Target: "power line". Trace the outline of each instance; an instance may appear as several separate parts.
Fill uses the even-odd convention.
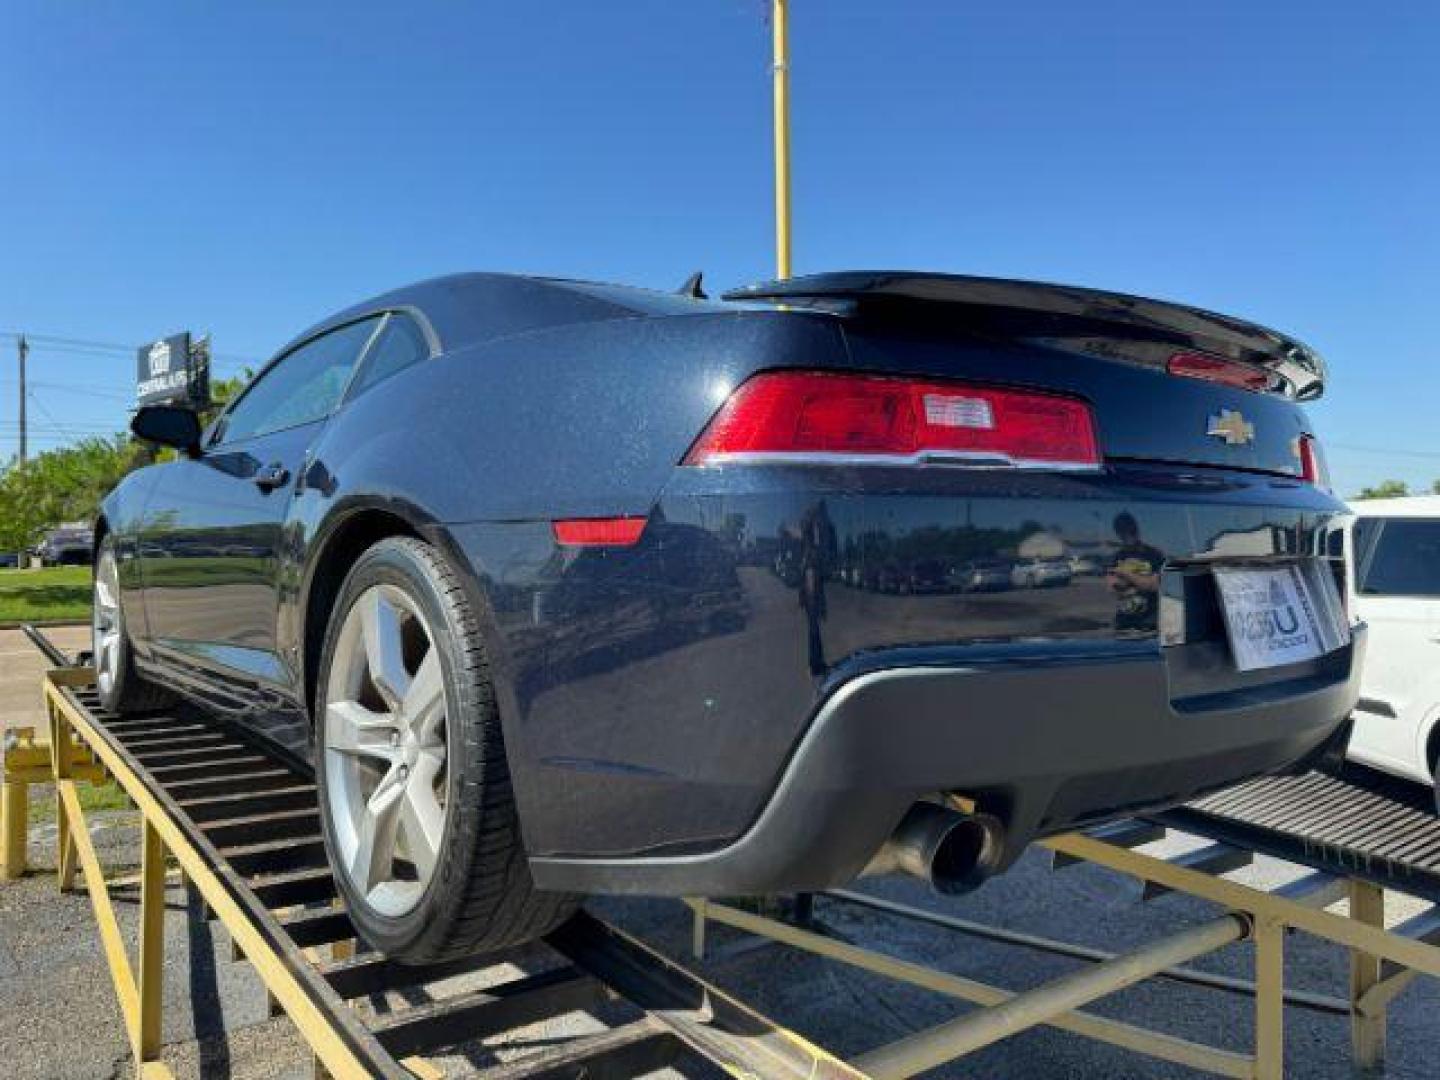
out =
[[[64,425],[59,427],[47,424],[30,424],[29,429],[29,434],[68,435],[102,435],[123,434],[122,430],[118,427],[97,427]],[[0,426],[0,436],[8,438],[16,433],[13,423],[9,425]]]
[[[31,390],[28,395],[30,400],[48,421],[48,425],[40,425],[41,429],[54,433],[70,432],[81,435],[102,434],[114,434],[117,429],[94,422],[64,421],[57,418]],[[36,428],[32,423],[31,428]]]
[[[1325,439],[1324,447],[1349,451],[1349,452],[1422,458],[1427,459],[1440,459],[1440,451],[1410,450],[1377,447],[1333,442]]]
[[[70,384],[46,382],[38,382],[31,379],[30,386],[72,394],[119,402],[133,402],[135,398],[135,392],[99,390],[87,387]]]
[[[138,346],[119,343],[98,341],[58,335],[36,334],[29,334],[28,337],[35,343],[70,346],[76,346],[106,350],[127,352],[132,354],[137,350]],[[7,333],[20,333],[7,330],[0,332]]]
[[[36,334],[25,334],[32,345],[45,347],[55,351],[85,351],[89,354],[99,353],[120,354],[133,359],[141,345],[72,337],[64,335]],[[260,362],[252,357],[212,351],[212,360],[221,360],[246,366],[257,366]],[[0,330],[0,334],[20,336],[21,332],[14,330]]]
[[[32,444],[56,447],[64,447],[85,439],[96,438],[107,438],[106,433],[98,433],[79,435],[64,433],[60,434],[44,433],[38,433],[31,436],[30,440]],[[0,452],[0,466],[3,466],[6,459],[4,455]]]
[[[85,433],[119,431],[124,425],[107,425],[96,423],[70,422],[48,422],[42,423],[31,423],[27,425],[29,431],[48,431],[52,433],[64,431],[87,432]],[[16,433],[19,425],[14,421],[0,421],[0,433]]]
[[[27,387],[38,388],[121,402],[133,401],[135,397],[134,391],[99,389],[85,384],[27,379]],[[17,385],[18,379],[0,378],[0,386]]]
[[[53,424],[58,427],[61,426],[61,421],[55,418],[34,393],[33,391],[27,388],[22,391],[31,400],[45,417]]]

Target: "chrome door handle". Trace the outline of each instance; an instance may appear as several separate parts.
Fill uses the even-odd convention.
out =
[[[288,470],[283,466],[277,463],[272,463],[259,470],[253,477],[253,481],[260,490],[266,492],[271,491],[283,486],[288,480],[290,475]]]

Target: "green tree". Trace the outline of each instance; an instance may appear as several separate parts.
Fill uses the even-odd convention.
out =
[[[1360,500],[1390,498],[1407,496],[1409,493],[1407,485],[1404,481],[1392,479],[1381,480],[1375,487],[1365,487],[1355,498]]]
[[[96,517],[101,500],[126,474],[144,465],[173,458],[173,451],[156,449],[124,433],[108,438],[90,438],[37,455],[23,463],[13,462],[0,473],[0,551],[20,551],[36,543],[46,529],[67,521],[91,521]],[[211,388],[212,406],[202,413],[202,421],[207,423],[249,383],[250,371],[239,376],[214,382]]]
[[[245,388],[253,377],[253,372],[247,367],[241,374],[231,378],[213,381],[210,390],[212,407],[203,414],[206,423]]]
[[[14,551],[33,545],[45,529],[65,521],[92,521],[105,494],[123,477],[146,460],[142,447],[128,436],[118,435],[108,438],[88,438],[68,446],[45,452],[23,463],[15,462],[0,477],[0,549]]]
[[[1436,479],[1432,484],[1432,490],[1431,488],[1433,494],[1440,495],[1440,479]]]

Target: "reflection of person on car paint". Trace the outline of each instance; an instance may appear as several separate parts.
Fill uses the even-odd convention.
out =
[[[1157,630],[1159,575],[1165,556],[1159,549],[1142,542],[1137,521],[1128,511],[1115,516],[1113,527],[1120,543],[1107,574],[1107,581],[1117,600],[1115,627],[1118,632],[1135,633],[1152,633]]]
[[[810,674],[818,676],[825,672],[826,664],[820,626],[827,614],[825,583],[836,547],[836,531],[830,519],[825,501],[821,500],[816,506],[807,511],[801,523],[801,569],[799,587],[799,602],[806,614]]]

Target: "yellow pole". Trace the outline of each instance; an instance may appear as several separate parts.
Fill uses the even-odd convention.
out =
[[[1352,1008],[1351,1014],[1352,1056],[1353,1064],[1358,1071],[1367,1072],[1383,1069],[1386,1053],[1386,1012],[1383,1006],[1374,1012],[1357,1008],[1357,1003],[1371,988],[1383,979],[1383,963],[1380,957],[1352,948],[1350,981]],[[1353,878],[1350,883],[1350,918],[1373,927],[1384,928],[1384,892],[1382,887]]]
[[[777,277],[783,280],[791,276],[791,234],[789,70],[788,0],[773,0],[772,20],[774,48],[773,84],[774,90],[774,129]]]
[[[0,881],[18,879],[24,876],[27,865],[28,803],[28,784],[7,778],[0,773]],[[0,770],[5,769],[4,765],[0,763]]]
[[[132,1035],[136,1065],[142,1068],[146,1063],[157,1061],[160,1056],[162,1026],[166,896],[166,849],[157,831],[148,819],[142,821],[141,917],[138,972],[138,1021]]]

